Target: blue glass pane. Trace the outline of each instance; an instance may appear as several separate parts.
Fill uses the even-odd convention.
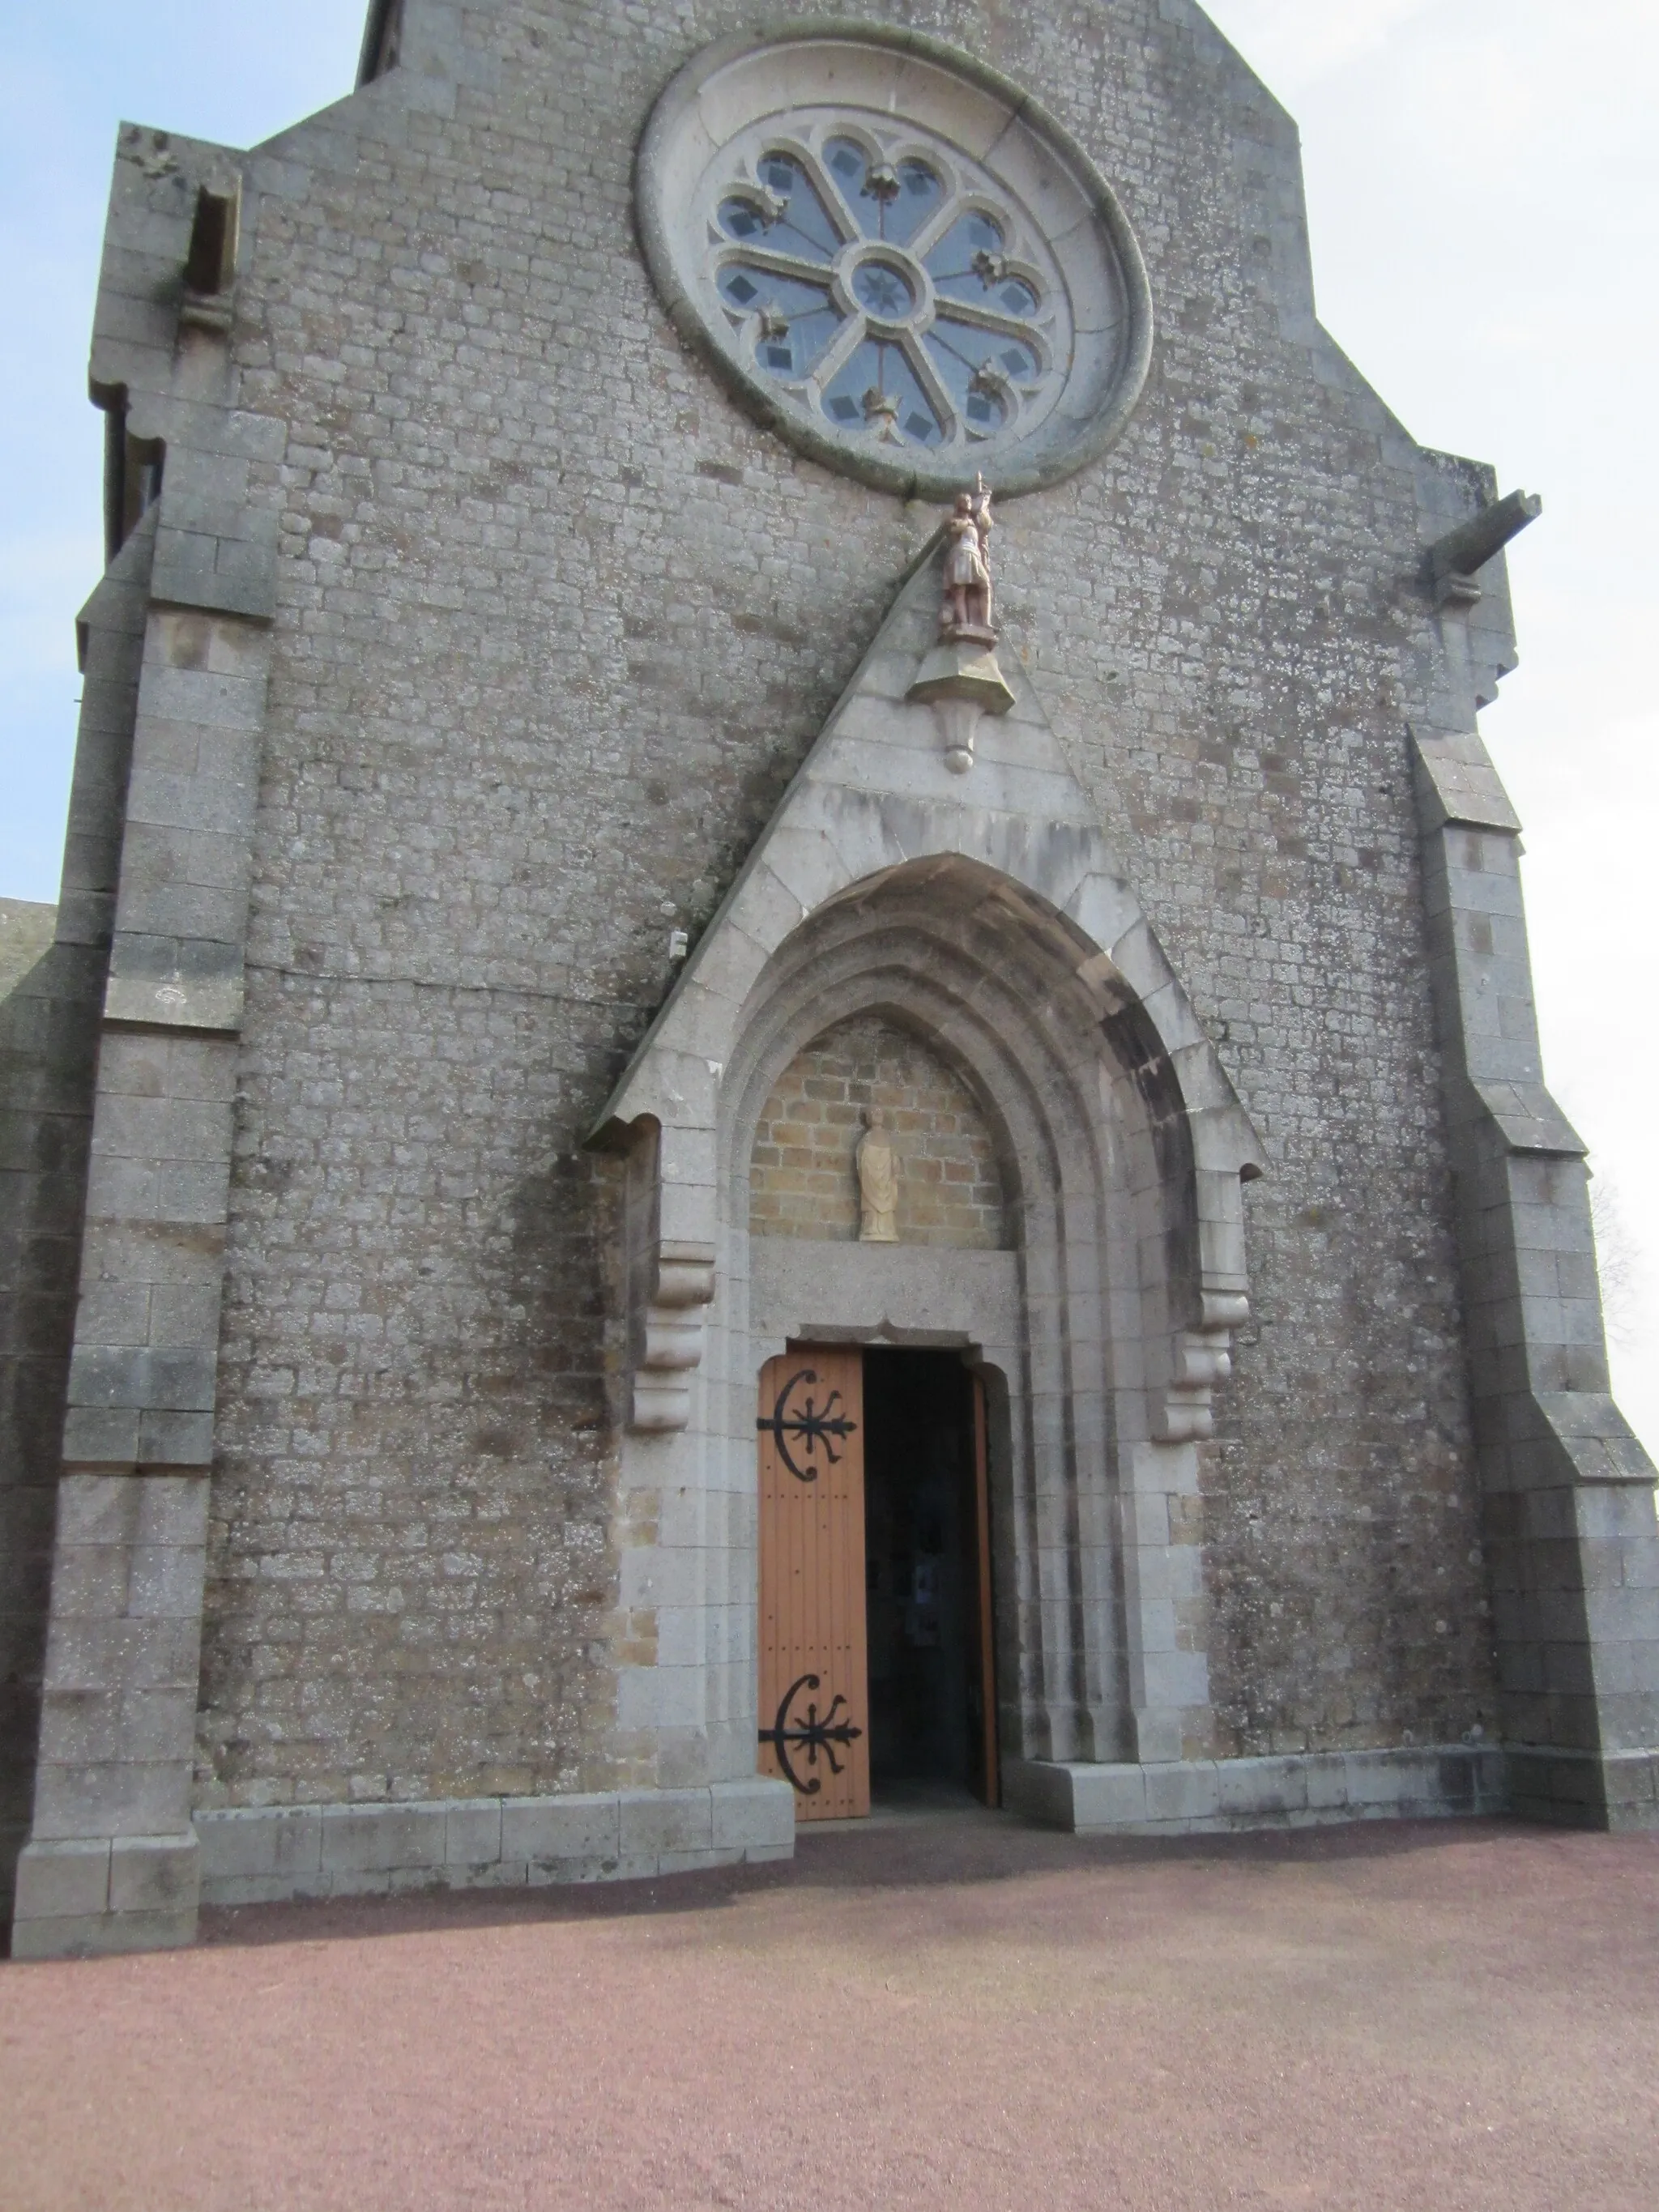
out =
[[[852,139],[840,138],[827,142],[824,156],[862,232],[871,237],[884,236],[888,200],[897,189],[896,178],[878,163],[874,181],[871,179],[872,163],[863,147]]]
[[[723,296],[748,313],[760,304],[793,319],[822,311],[833,313],[825,287],[739,262],[729,264],[720,273],[719,288]]]
[[[901,161],[896,171],[901,191],[889,209],[885,235],[897,242],[907,243],[939,205],[945,193],[941,179],[927,164],[914,159]]]
[[[722,203],[718,211],[718,218],[721,228],[728,236],[741,240],[761,236],[766,228],[765,220],[758,206],[748,199],[732,198]]]
[[[840,322],[840,314],[823,287],[742,264],[728,264],[718,278],[721,297],[744,313],[759,313],[763,319],[757,338],[757,360],[768,371],[789,377],[804,374]]]
[[[999,226],[983,214],[973,213],[958,220],[926,258],[926,264],[941,297],[996,307],[999,312],[1022,317],[1036,313],[1038,303],[1036,294],[1024,280],[1006,275],[1001,260],[1003,237]]]
[[[988,435],[1007,419],[1009,406],[996,387],[1004,379],[1017,385],[1034,380],[1041,369],[1036,355],[1030,349],[999,335],[942,319],[927,333],[924,343],[933,367],[969,430]]]
[[[910,313],[915,302],[910,284],[899,270],[882,263],[865,262],[854,270],[852,279],[852,290],[861,305],[874,313],[888,320],[900,320]]]
[[[769,242],[781,252],[797,253],[810,259],[826,260],[837,252],[842,241],[817,191],[797,161],[787,155],[774,153],[763,156],[757,171],[763,181],[787,204],[773,226]]]
[[[957,220],[926,258],[926,264],[936,282],[953,273],[974,275],[973,263],[977,253],[1000,253],[1004,240],[1000,227],[982,214],[971,213]]]
[[[781,333],[763,331],[757,343],[757,359],[761,366],[774,374],[794,380],[805,375],[836,326],[836,318],[830,313],[822,318],[790,324]]]
[[[827,165],[851,201],[862,189],[868,158],[863,148],[852,139],[840,138],[828,142],[824,149]]]
[[[935,446],[942,441],[943,429],[902,349],[891,343],[867,337],[859,345],[827,387],[823,404],[829,418],[845,428],[877,430],[896,429],[907,442]]]
[[[884,389],[899,401],[898,423],[908,441],[925,445],[939,443],[944,430],[908,358],[897,346],[884,348]]]
[[[963,393],[976,372],[988,367],[1013,382],[1032,381],[1040,373],[1040,362],[1034,349],[998,333],[942,317],[928,331],[925,343],[944,382],[955,398]]]
[[[866,390],[881,388],[882,355],[894,353],[893,348],[867,337],[860,343],[825,389],[823,402],[826,413],[842,427],[862,428],[866,418],[862,401]]]
[[[880,161],[872,165],[862,145],[849,138],[836,138],[825,144],[825,159],[864,234],[902,243],[908,240],[943,198],[943,183],[928,165],[915,158],[906,159],[893,167]]]

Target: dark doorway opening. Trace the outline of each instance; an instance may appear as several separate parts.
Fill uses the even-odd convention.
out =
[[[871,1348],[864,1358],[866,1607],[872,1785],[876,1792],[911,1783],[966,1790],[988,1805],[998,1802],[982,1387],[955,1352]]]

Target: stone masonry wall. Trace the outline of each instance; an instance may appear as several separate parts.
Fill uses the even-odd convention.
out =
[[[884,1109],[898,1165],[899,1200],[896,1224],[901,1243],[995,1249],[1006,1243],[1003,1193],[990,1133],[976,1102],[959,1076],[920,1039],[875,1018],[859,1018],[825,1034],[797,1056],[768,1100],[757,1124],[750,1174],[751,1234],[805,1237],[857,1237],[860,1218],[854,1151],[872,1106]]]
[[[674,340],[635,243],[629,167],[652,100],[696,46],[754,19],[733,0],[654,10],[505,1],[454,9],[465,82],[392,76],[269,146],[253,162],[234,349],[245,402],[289,423],[282,459],[252,465],[252,496],[280,516],[282,562],[257,838],[204,1643],[200,1799],[216,1804],[600,1786],[621,1771],[610,1725],[617,1573],[610,1545],[618,1328],[607,1278],[614,1196],[581,1140],[671,979],[668,929],[704,921],[817,732],[937,517],[809,464],[748,419]],[[1107,459],[1049,492],[1003,506],[996,544],[1005,650],[1021,656],[1271,1154],[1248,1207],[1255,1311],[1206,1472],[1213,1689],[1227,1751],[1455,1740],[1490,1711],[1491,1677],[1405,731],[1437,648],[1417,584],[1416,450],[1312,321],[1293,125],[1183,0],[1115,0],[1086,11],[922,1],[863,10],[947,36],[1016,76],[1079,137],[1119,190],[1147,256],[1160,334],[1147,392]]]

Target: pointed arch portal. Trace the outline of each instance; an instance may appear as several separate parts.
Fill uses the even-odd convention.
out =
[[[1247,1304],[1241,1183],[1262,1170],[1261,1146],[1022,673],[1012,712],[983,733],[969,776],[947,767],[932,714],[903,696],[931,638],[937,587],[926,562],[912,579],[623,1080],[595,1138],[628,1153],[629,1413],[623,1490],[655,1495],[654,1540],[624,1547],[624,1601],[655,1615],[657,1662],[623,1674],[622,1724],[656,1737],[660,1778],[714,1779],[755,1771],[756,1376],[793,1341],[957,1346],[988,1384],[999,1733],[1006,1760],[1170,1761],[1208,1750],[1210,1717],[1198,1507],[1199,1447]],[[867,1014],[912,1033],[962,1078],[993,1132],[1012,1249],[969,1253],[750,1235],[749,1165],[758,1117],[784,1069],[825,1031]]]

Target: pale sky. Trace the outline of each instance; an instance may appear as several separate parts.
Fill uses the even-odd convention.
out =
[[[1326,325],[1414,437],[1496,464],[1502,487],[1541,492],[1546,514],[1511,549],[1510,566],[1522,660],[1482,728],[1526,827],[1525,884],[1549,1083],[1591,1147],[1602,1209],[1616,1389],[1636,1427],[1659,1449],[1659,1170],[1652,1138],[1659,1070],[1652,1016],[1659,988],[1659,717],[1647,683],[1659,581],[1652,416],[1659,274],[1659,6],[1644,0],[1215,0],[1209,13],[1297,118],[1303,133],[1318,306]],[[13,312],[0,322],[0,376],[11,441],[0,529],[0,896],[55,898],[76,696],[71,621],[99,573],[101,420],[84,400],[85,354],[115,125],[123,117],[239,146],[252,143],[349,90],[362,24],[362,0],[289,0],[267,9],[188,0],[59,0],[7,9],[0,33],[0,240]]]

